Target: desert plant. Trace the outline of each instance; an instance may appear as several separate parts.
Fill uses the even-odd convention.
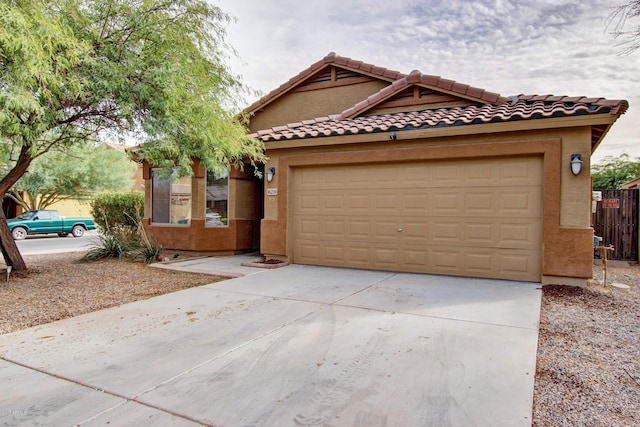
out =
[[[140,260],[146,263],[154,262],[159,260],[163,248],[157,244],[153,238],[149,235],[143,226],[141,221],[138,221],[137,227],[139,238],[138,245],[131,251],[134,255],[134,259]]]
[[[142,244],[131,249],[130,255],[132,259],[144,262],[145,263],[150,263],[158,261],[160,258],[161,253],[163,249],[162,247],[155,244],[146,245]]]
[[[93,248],[83,257],[82,261],[92,261],[107,258],[126,258],[147,263],[153,262],[159,259],[162,249],[146,231],[142,223],[141,204],[136,195],[132,193],[111,193],[103,196],[92,203],[92,212],[95,216],[97,222],[100,226],[99,239],[100,243]]]
[[[108,234],[98,234],[99,243],[90,249],[80,260],[80,262],[87,262],[96,261],[101,259],[114,258],[122,259],[128,252],[128,247],[121,239],[116,236]]]

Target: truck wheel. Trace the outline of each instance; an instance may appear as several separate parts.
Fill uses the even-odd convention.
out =
[[[83,227],[79,225],[77,225],[73,227],[72,231],[72,235],[75,237],[81,237],[83,236],[85,231]]]
[[[27,235],[27,231],[25,228],[21,227],[17,227],[12,230],[12,236],[14,240],[24,240]]]
[[[67,237],[69,233],[65,232],[60,232],[62,233],[58,233],[56,234],[60,237]]]

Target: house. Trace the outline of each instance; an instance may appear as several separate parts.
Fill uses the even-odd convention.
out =
[[[161,245],[175,249],[229,253],[259,248],[261,254],[294,263],[558,283],[581,283],[592,276],[592,251],[590,157],[618,117],[628,109],[627,101],[580,97],[525,95],[506,97],[468,85],[415,71],[405,74],[330,53],[246,109],[252,115],[248,132],[264,142],[269,160],[264,167],[264,181],[258,180],[251,171],[231,171],[225,176],[212,176],[195,162],[193,179],[173,183],[155,175],[151,165],[145,165],[146,197],[145,224]],[[189,215],[179,209],[182,202],[190,206]]]
[[[640,177],[638,177],[621,184],[620,187],[622,189],[639,189],[640,187]]]
[[[46,209],[58,210],[62,217],[92,217],[90,202],[93,196],[86,196],[81,198],[77,197],[69,198],[65,198],[56,201],[46,206]],[[144,191],[144,181],[142,178],[142,165],[127,159],[123,156],[123,160],[131,164],[132,170],[131,174],[132,182],[131,187],[120,189],[123,191]],[[2,205],[6,218],[12,218],[24,212],[25,209],[10,197],[5,195]],[[116,150],[125,153],[125,149],[124,145],[107,143],[103,146],[108,150]],[[26,198],[27,202],[31,202],[29,196],[21,192],[21,197]]]

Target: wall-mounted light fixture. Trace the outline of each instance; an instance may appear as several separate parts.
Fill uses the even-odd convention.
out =
[[[581,172],[583,167],[583,162],[581,159],[581,155],[579,154],[571,154],[571,159],[570,164],[571,170],[574,176],[578,176]]]
[[[266,176],[267,178],[267,182],[271,182],[272,181],[274,177],[276,172],[276,168],[274,167],[270,167],[267,172]]]

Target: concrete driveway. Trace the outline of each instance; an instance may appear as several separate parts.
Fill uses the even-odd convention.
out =
[[[219,426],[530,426],[541,293],[539,284],[293,265],[273,270],[248,269],[245,276],[145,300],[14,333],[0,336],[0,425]],[[242,257],[228,257],[226,261],[239,264]],[[225,269],[214,263],[199,268]]]

